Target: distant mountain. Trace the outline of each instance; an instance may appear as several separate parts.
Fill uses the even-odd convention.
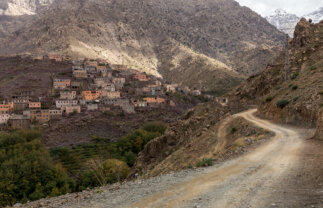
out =
[[[266,18],[268,21],[270,23],[280,30],[281,31],[287,34],[291,37],[293,37],[294,30],[297,23],[299,22],[300,18],[297,16],[293,14],[290,14],[285,11],[281,9],[277,9],[274,13],[273,15],[266,17]]]
[[[306,15],[305,18],[310,19],[312,19],[314,23],[317,23],[321,21],[322,19],[323,21],[323,7],[321,7],[321,8],[311,13]]]
[[[0,39],[0,55],[22,53],[59,53],[91,58],[103,58],[115,64],[123,64],[157,76],[163,76],[168,82],[174,82],[187,86],[208,91],[229,89],[238,84],[244,77],[260,72],[278,53],[284,43],[284,34],[280,32],[263,18],[248,8],[242,7],[233,0],[206,0],[202,1],[190,0],[156,0],[152,1],[132,0],[62,0],[53,2],[46,12],[41,12],[19,25],[9,33],[5,31]]]
[[[287,12],[281,9],[277,9],[274,13],[273,15],[266,17],[267,21],[273,25],[281,31],[287,34],[291,37],[293,37],[295,27],[300,20],[301,18],[294,14],[287,13]],[[307,19],[312,19],[313,22],[316,23],[320,22],[323,18],[323,7],[311,13],[304,16]]]
[[[14,16],[29,15],[33,15],[37,13],[38,11],[44,7],[48,7],[52,4],[54,0],[1,0],[0,5],[0,15]]]

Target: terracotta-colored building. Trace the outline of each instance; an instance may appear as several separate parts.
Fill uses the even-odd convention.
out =
[[[41,102],[29,102],[29,109],[40,109],[41,107]]]
[[[71,86],[71,80],[69,79],[54,79],[53,81],[53,85],[54,89],[65,89]]]
[[[82,96],[84,100],[89,101],[95,100],[100,98],[101,94],[101,91],[82,91]]]
[[[156,97],[146,97],[148,98],[143,98],[143,100],[144,100],[149,104],[160,104],[165,103],[166,100],[164,98]]]
[[[49,54],[48,57],[50,60],[55,60],[57,62],[62,62],[63,61],[63,57],[59,55],[53,54]]]
[[[140,73],[138,73],[134,75],[133,78],[138,80],[141,81],[149,81],[150,80],[147,76],[147,75]]]

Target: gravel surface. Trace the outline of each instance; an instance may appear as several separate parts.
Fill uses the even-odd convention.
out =
[[[206,168],[187,170],[144,180],[139,180],[125,183],[121,185],[114,185],[80,193],[72,194],[50,199],[45,199],[24,205],[16,205],[16,207],[46,207],[79,208],[83,207],[104,208],[119,208],[128,207],[134,208],[157,207],[191,208],[232,207],[250,208],[269,207],[323,207],[323,164],[322,143],[307,140],[315,131],[277,125],[253,116],[254,110],[239,114],[239,115],[261,127],[268,129],[276,133],[275,137],[240,157]]]

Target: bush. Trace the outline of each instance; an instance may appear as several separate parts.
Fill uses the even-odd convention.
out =
[[[297,90],[298,88],[297,84],[296,86],[295,84],[292,88],[292,90]]]
[[[318,93],[321,95],[323,95],[323,90]]]
[[[265,101],[267,102],[271,102],[273,99],[273,97],[271,96],[267,96],[269,97],[266,97]]]
[[[294,80],[300,75],[298,74],[300,73],[296,72],[292,75],[291,79]]]
[[[292,100],[295,102],[301,97],[297,96]]]
[[[141,128],[144,130],[150,132],[160,132],[158,133],[163,134],[167,128],[167,125],[165,123],[159,122],[149,122],[151,123],[147,123]]]
[[[211,158],[203,158],[201,161],[197,162],[196,167],[205,167],[212,166],[213,165],[213,161],[215,161]]]
[[[313,65],[314,66],[311,66],[310,70],[316,70],[317,68],[317,67]]]
[[[233,134],[237,132],[238,130],[238,128],[234,126],[231,128],[231,134]]]
[[[289,101],[287,100],[280,100],[276,103],[277,107],[278,107],[282,109],[286,107],[289,103]]]
[[[281,86],[275,86],[274,89],[277,90],[281,89]]]

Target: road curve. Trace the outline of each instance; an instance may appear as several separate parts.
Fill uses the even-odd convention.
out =
[[[323,162],[322,145],[318,143],[310,149],[305,148],[311,132],[301,129],[277,125],[265,120],[260,119],[254,116],[255,110],[250,110],[233,116],[230,118],[240,116],[260,127],[275,132],[275,137],[238,158],[221,163],[216,164],[212,167],[189,170],[185,170],[143,180],[130,181],[114,188],[110,186],[104,187],[91,191],[87,191],[34,202],[21,206],[30,208],[34,207],[63,208],[180,208],[254,208],[281,207],[286,208],[305,207],[323,207],[323,181],[320,166]],[[221,125],[226,125],[226,118]],[[315,188],[309,183],[314,183]],[[220,127],[219,135],[222,128]]]
[[[239,158],[222,164],[222,165],[211,170],[209,172],[198,175],[188,180],[174,185],[163,191],[155,193],[128,205],[125,207],[132,208],[158,208],[201,207],[205,208],[212,207],[218,208],[227,207],[252,207],[257,208],[262,207],[275,206],[274,201],[271,197],[280,183],[284,175],[295,166],[297,165],[298,160],[296,152],[301,151],[302,145],[306,136],[300,133],[298,130],[277,125],[265,120],[260,119],[254,116],[255,110],[250,110],[234,116],[240,116],[260,127],[274,132],[276,135],[270,142]]]

